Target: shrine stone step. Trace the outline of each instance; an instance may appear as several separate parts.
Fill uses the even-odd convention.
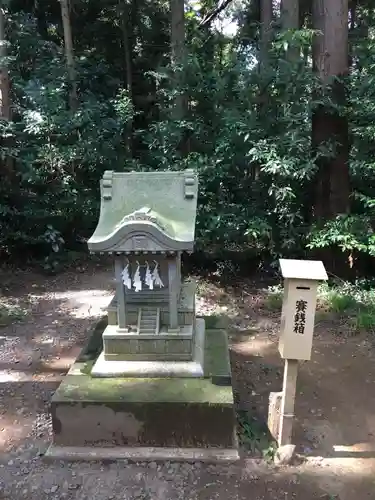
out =
[[[156,323],[154,324],[141,324],[139,330],[139,334],[146,334],[144,333],[151,334],[155,334],[156,336]]]
[[[141,335],[145,334],[146,335],[155,334],[156,336],[159,332],[160,316],[160,308],[152,307],[142,307],[139,309],[138,320],[138,333]]]

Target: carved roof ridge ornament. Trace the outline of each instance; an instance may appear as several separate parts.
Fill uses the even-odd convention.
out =
[[[186,199],[190,199],[194,198],[196,191],[197,177],[196,179],[195,173],[193,169],[186,169],[184,172],[184,195]]]
[[[108,201],[112,199],[112,197],[113,171],[105,171],[103,175],[102,183],[103,191],[102,195],[104,200]]]
[[[159,227],[161,230],[166,231],[166,228],[154,214],[153,216],[152,209],[146,206],[138,209],[131,213],[124,216],[121,221],[117,224],[117,228],[118,227],[127,222],[138,221],[143,221],[152,223]]]

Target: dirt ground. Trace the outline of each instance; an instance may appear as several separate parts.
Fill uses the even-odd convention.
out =
[[[240,463],[229,466],[211,466],[200,464],[128,464],[124,461],[115,463],[45,463],[43,455],[51,440],[49,409],[50,398],[84,344],[88,329],[108,304],[113,288],[111,270],[93,266],[48,278],[24,271],[0,272],[2,298],[29,312],[24,319],[0,328],[0,500],[34,499],[103,500],[109,499],[186,500],[202,499],[237,500],[333,499],[348,500],[375,499],[375,349],[370,335],[350,336],[343,320],[327,318],[317,323],[312,361],[301,364],[298,382],[295,437],[299,452],[305,457],[305,462],[298,466],[278,468],[245,451]],[[231,339],[232,366],[237,399],[241,408],[261,418],[266,418],[269,391],[281,390],[282,364],[277,351],[277,337],[279,312],[267,310],[261,285],[249,282],[233,289],[224,289],[211,283],[202,285],[198,307],[203,314],[222,313],[232,318]]]

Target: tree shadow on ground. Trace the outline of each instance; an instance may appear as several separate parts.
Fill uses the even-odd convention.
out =
[[[299,374],[296,413],[295,439],[301,452],[307,456],[320,455],[333,458],[350,458],[373,457],[371,447],[374,441],[375,409],[366,394],[364,380],[369,379],[367,394],[371,393],[371,381],[375,382],[373,356],[371,352],[362,353],[361,359],[352,357],[357,351],[358,339],[348,339],[338,345],[334,324],[324,324],[324,330],[320,328],[314,340],[314,353],[312,361],[301,365]],[[30,315],[24,322],[0,329],[0,337],[5,337],[0,346],[0,352],[16,338],[20,345],[13,348],[21,355],[17,363],[13,360],[5,361],[2,355],[0,369],[2,373],[25,373],[25,381],[0,382],[0,394],[7,401],[6,418],[18,419],[17,409],[11,401],[29,401],[30,408],[34,408],[35,391],[43,382],[26,380],[30,376],[45,377],[45,383],[55,388],[48,391],[48,399],[59,383],[49,381],[48,376],[63,376],[86,342],[89,328],[100,314],[99,310],[94,314],[89,309],[90,304],[82,301],[83,294],[90,300],[96,290],[111,291],[111,270],[93,272],[90,276],[69,274],[45,285],[41,281],[37,301],[33,306]],[[225,287],[209,284],[207,296],[212,303],[219,302],[224,306],[230,301],[229,329],[234,388],[239,408],[246,411],[260,423],[265,424],[267,420],[269,392],[281,391],[283,364],[277,351],[277,337],[279,312],[265,309],[264,294],[260,293],[256,283],[249,281],[236,286],[229,285]],[[23,284],[23,292],[19,289],[19,298],[31,293],[36,289],[32,280]],[[86,305],[86,317],[79,317],[76,312]],[[66,289],[79,292],[76,296],[66,297]],[[358,443],[364,443],[363,450],[351,451]],[[3,385],[10,386],[10,394],[4,394]],[[24,393],[14,398],[11,393]],[[221,295],[217,301],[217,290]],[[347,448],[337,449],[336,445]]]
[[[312,360],[300,363],[297,387],[296,414],[294,433],[299,452],[306,456],[321,456],[329,458],[373,458],[375,454],[375,403],[367,397],[375,380],[375,360],[372,349],[372,340],[367,334],[354,338],[338,320],[332,317],[318,323],[315,329]],[[282,391],[283,363],[277,349],[280,315],[281,311],[268,308],[265,283],[260,284],[262,290],[249,280],[231,288],[222,288],[210,280],[203,291],[209,298],[211,310],[215,312],[214,304],[216,295],[217,309],[221,315],[220,308],[227,314],[228,331],[231,343],[231,357],[234,389],[240,408],[248,412],[249,417],[265,427],[268,417],[269,393]]]
[[[298,451],[307,456],[321,455],[326,457],[347,458],[375,458],[375,420],[372,416],[375,411],[375,404],[366,397],[366,390],[363,385],[366,378],[369,385],[375,378],[373,353],[363,353],[359,362],[352,362],[356,355],[358,339],[347,339],[338,346],[332,331],[320,330],[314,340],[314,351],[311,361],[301,363],[297,383],[296,416],[294,430],[295,441],[298,445]],[[232,335],[231,353],[234,386],[240,393],[239,399],[249,413],[265,425],[268,417],[269,393],[282,391],[283,361],[277,352],[277,333],[278,325],[276,320],[273,331],[258,329],[254,325],[247,331]],[[260,324],[264,323],[265,311],[258,311],[256,315]]]
[[[50,293],[50,283],[36,292],[32,303],[28,302],[30,294],[35,291],[34,280],[24,283],[24,295],[18,290],[19,298],[30,305],[27,316],[21,321],[0,328],[0,393],[2,412],[2,420],[6,422],[7,428],[0,435],[0,448],[4,449],[22,444],[22,440],[30,437],[31,427],[36,417],[42,413],[48,416],[48,408],[51,396],[88,340],[93,325],[101,317],[112,296],[108,282],[108,272],[103,272],[89,279],[85,278],[81,286],[70,286],[67,292]],[[50,427],[44,431],[50,440]],[[69,285],[73,284],[69,278]]]
[[[70,267],[62,273],[54,275],[48,275],[38,272],[34,269],[4,268],[0,268],[0,293],[5,297],[11,297],[16,298],[21,297],[25,298],[29,294],[50,292],[65,292],[69,289],[76,290],[89,290],[97,287],[101,278],[103,278],[102,284],[105,288],[113,286],[113,263],[109,258],[99,262],[92,262],[88,261],[81,265],[75,265]]]

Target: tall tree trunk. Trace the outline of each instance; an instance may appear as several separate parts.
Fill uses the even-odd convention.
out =
[[[267,78],[267,71],[269,64],[269,53],[272,37],[273,3],[272,0],[259,0],[260,14],[259,20],[260,22],[259,56],[258,69],[260,78],[259,79],[259,94],[257,106],[257,112],[259,121],[262,123],[268,112],[268,107],[267,105],[269,101],[268,92],[269,78]],[[252,168],[252,176],[254,180],[258,179],[260,172],[260,164],[254,161]]]
[[[132,54],[133,50],[132,43],[131,24],[133,9],[135,8],[134,1],[132,0],[131,5],[124,1],[121,16],[121,23],[125,71],[125,75],[124,79],[129,99],[133,102],[133,75]],[[133,148],[132,145],[133,125],[132,120],[129,120],[126,127],[125,137],[125,141],[128,153],[131,157]]]
[[[312,145],[315,152],[329,141],[333,148],[333,156],[323,155],[317,161],[318,171],[316,177],[312,217],[318,224],[342,214],[348,213],[350,209],[350,183],[348,162],[349,158],[349,148],[348,125],[346,116],[334,107],[320,104],[315,108],[312,118]],[[315,36],[313,47],[313,67],[320,78],[324,92],[329,92],[334,105],[341,107],[346,104],[346,91],[345,78],[348,72],[348,0],[314,0],[313,7],[313,28],[323,33]],[[343,276],[351,272],[345,259],[345,255],[333,246],[318,252],[317,256],[323,260],[330,271]]]
[[[0,115],[3,120],[9,121],[11,117],[10,94],[10,85],[9,74],[7,66],[5,59],[7,55],[6,37],[5,30],[5,23],[6,15],[4,9],[0,7],[0,57],[2,61],[1,63],[0,74],[1,81],[0,84]]]
[[[9,73],[5,59],[7,55],[6,24],[6,11],[1,6],[0,11],[0,56],[1,60],[0,75],[0,119],[9,122],[11,119],[11,109],[10,86],[10,82]],[[10,183],[14,183],[14,160],[9,156],[1,159],[1,170],[2,174],[1,176],[2,182]],[[9,139],[2,138],[1,141],[3,146],[9,145]]]
[[[350,31],[354,31],[356,23],[356,17],[357,1],[355,0],[351,0],[349,3],[349,7],[350,17],[349,22],[350,20]]]
[[[269,48],[272,37],[272,29],[273,9],[273,5],[272,0],[260,0],[260,21],[261,25],[260,30],[260,68],[266,68],[268,61]]]
[[[174,109],[174,117],[178,120],[182,120],[186,116],[188,103],[187,97],[181,90],[184,84],[184,73],[183,69],[186,63],[185,38],[185,27],[184,4],[184,0],[170,0],[171,12],[171,54],[172,64],[181,68],[176,70],[176,78],[175,82],[178,93],[175,100]]]
[[[348,65],[348,69],[352,68],[353,64],[353,53],[355,45],[351,36],[351,35],[355,33],[356,25],[356,17],[357,1],[355,0],[351,0],[349,3],[349,42]]]
[[[282,26],[284,31],[291,30],[298,30],[300,22],[299,7],[299,0],[281,0],[281,12]],[[289,47],[287,52],[287,56],[290,61],[294,61],[298,60],[299,56],[299,49],[295,47]]]
[[[60,0],[64,37],[65,54],[66,58],[68,77],[70,86],[69,91],[69,101],[70,109],[74,111],[78,106],[77,88],[76,75],[76,68],[74,58],[73,42],[72,37],[70,18],[69,7],[69,0]]]
[[[335,142],[335,154],[333,158],[324,157],[319,160],[316,184],[316,192],[314,212],[315,219],[327,219],[349,211],[349,202],[350,188],[348,163],[349,151],[348,125],[346,117],[333,109],[328,109],[323,105],[319,105],[314,111],[312,121],[312,140],[315,150],[327,141]],[[346,99],[345,83],[341,80],[348,74],[348,0],[314,0],[313,9],[313,28],[323,33],[315,37],[313,49],[314,68],[320,77],[323,86],[331,85],[331,96],[334,102],[340,106],[345,105]]]
[[[293,29],[299,29],[299,0],[282,0],[281,5],[282,26],[284,30]]]
[[[272,0],[260,0],[260,29],[259,52],[259,57],[258,68],[260,76],[260,82],[259,80],[260,88],[259,87],[258,112],[261,117],[266,110],[266,105],[268,101],[267,89],[268,81],[264,76],[266,75],[269,61],[269,51],[272,38],[273,5]]]
[[[196,114],[202,118],[207,134],[199,135],[192,135],[194,142],[194,149],[204,153],[210,149],[210,132],[215,123],[215,107],[212,90],[212,78],[215,56],[215,49],[216,41],[213,35],[210,22],[200,24],[201,39],[203,43],[197,55],[201,72],[206,77],[207,85],[202,85],[199,93],[197,97]],[[213,10],[213,2],[209,0],[201,2],[199,13],[201,20],[210,19],[208,17]]]

